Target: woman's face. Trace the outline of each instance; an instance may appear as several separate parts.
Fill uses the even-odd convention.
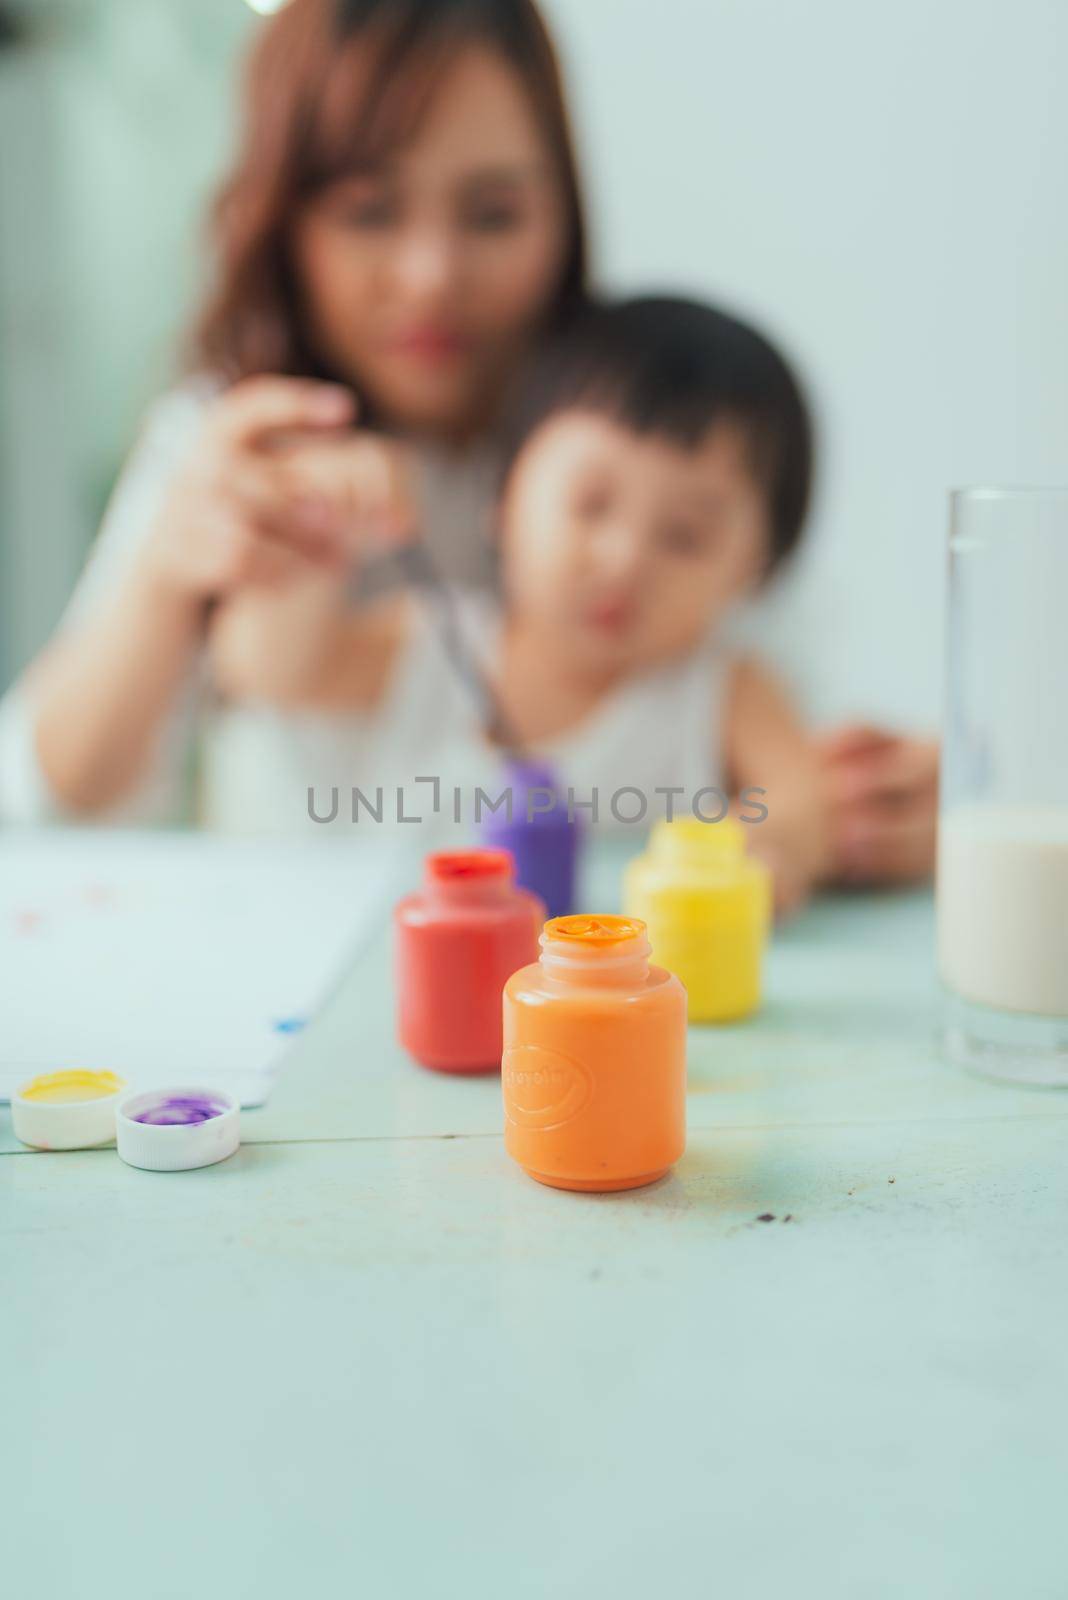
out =
[[[557,285],[567,242],[565,205],[560,183],[521,79],[503,58],[488,48],[472,46],[458,56],[443,76],[412,141],[381,169],[346,176],[323,189],[298,218],[294,243],[296,267],[314,340],[329,363],[362,390],[385,421],[398,428],[458,435],[480,425],[492,409]]]

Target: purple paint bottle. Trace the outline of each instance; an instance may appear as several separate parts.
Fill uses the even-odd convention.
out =
[[[582,834],[581,821],[568,819],[567,791],[546,762],[513,759],[506,761],[504,781],[512,796],[511,817],[506,806],[482,816],[479,831],[480,844],[510,851],[516,861],[516,883],[538,895],[546,904],[550,918],[569,914],[574,908],[577,863]],[[552,809],[543,809],[548,803],[547,792],[557,797]]]

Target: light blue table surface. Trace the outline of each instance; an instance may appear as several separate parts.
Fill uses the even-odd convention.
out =
[[[690,1148],[672,1178],[633,1195],[574,1196],[537,1187],[503,1155],[498,1081],[440,1079],[407,1063],[393,1043],[386,939],[375,940],[297,1049],[267,1108],[244,1116],[244,1145],[230,1162],[197,1173],[157,1175],[126,1168],[111,1150],[53,1155],[21,1151],[1,1110],[0,1207],[0,1592],[49,1600],[427,1596],[841,1596],[1035,1600],[1068,1596],[1064,1508],[1068,1465],[1068,1099],[969,1079],[939,1061],[930,900],[923,896],[823,901],[775,938],[762,1016],[746,1026],[691,1032]],[[619,861],[603,854],[592,862],[589,904],[614,905]]]

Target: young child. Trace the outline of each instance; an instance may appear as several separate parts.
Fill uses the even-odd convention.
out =
[[[466,638],[476,644],[505,720],[526,751],[547,761],[580,801],[599,791],[599,823],[610,823],[609,798],[625,789],[628,816],[647,798],[646,821],[668,807],[688,813],[695,794],[714,787],[736,796],[757,787],[767,817],[751,829],[752,846],[773,862],[780,906],[796,905],[825,872],[828,858],[818,759],[783,690],[753,661],[730,658],[719,637],[726,613],[787,556],[799,540],[810,491],[812,431],[799,386],[781,356],[752,328],[711,308],[682,299],[646,298],[598,309],[544,355],[523,391],[512,428],[499,508],[500,607],[472,594],[457,597]],[[415,787],[417,777],[437,777],[442,811],[451,812],[457,787],[469,819],[476,785],[491,791],[496,757],[482,731],[478,700],[453,670],[434,617],[410,592],[325,621],[305,674],[272,682],[256,630],[284,628],[285,609],[305,602],[280,593],[274,616],[237,600],[217,618],[212,645],[214,674],[233,707],[220,721],[208,807],[217,822],[241,825],[264,806],[257,773],[289,771],[295,785],[270,785],[275,826],[306,813],[309,788],[319,815],[329,814],[338,791],[337,824],[352,826],[349,797],[354,784],[369,798],[403,789],[406,815],[427,813],[433,786]]]

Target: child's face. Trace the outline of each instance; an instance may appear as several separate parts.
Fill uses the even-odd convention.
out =
[[[543,628],[558,658],[562,650],[577,670],[595,674],[652,667],[692,648],[728,606],[757,581],[767,562],[769,533],[766,497],[751,471],[741,430],[729,422],[716,423],[698,445],[689,449],[656,434],[637,434],[604,414],[577,410],[556,414],[530,437],[512,468],[502,508],[502,558],[505,593],[513,613]]]

